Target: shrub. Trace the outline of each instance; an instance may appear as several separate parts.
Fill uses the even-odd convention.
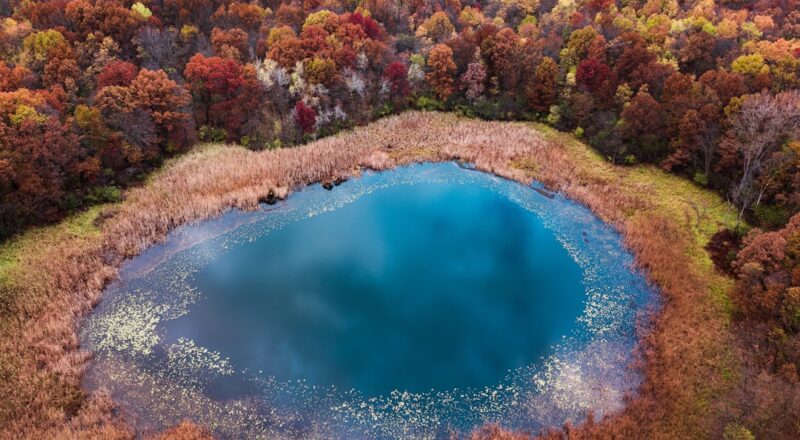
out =
[[[439,111],[444,110],[444,106],[443,102],[427,96],[422,95],[416,100],[415,105],[417,109],[432,111]]]
[[[227,131],[223,128],[218,128],[206,125],[204,125],[199,129],[198,134],[199,139],[204,142],[209,142],[220,143],[225,141],[227,137]]]
[[[762,204],[754,207],[754,215],[758,222],[759,226],[766,229],[775,229],[779,228],[787,223],[792,214],[791,210],[786,207],[774,205],[766,205]]]
[[[86,201],[88,204],[111,203],[119,202],[122,198],[121,190],[115,186],[102,186],[91,189],[89,193],[86,197]]]

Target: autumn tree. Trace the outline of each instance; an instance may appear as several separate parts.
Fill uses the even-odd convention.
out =
[[[662,164],[667,170],[692,164],[698,167],[702,173],[702,181],[707,181],[710,174],[712,165],[717,153],[717,147],[721,133],[721,112],[719,107],[710,103],[704,105],[699,109],[689,109],[683,115],[678,126],[678,134],[671,142],[669,155]]]
[[[453,52],[449,47],[443,44],[440,44],[433,47],[428,56],[427,64],[429,68],[426,78],[433,89],[437,97],[442,100],[446,100],[453,92],[455,83],[454,76],[456,72],[456,66],[452,58]]]
[[[513,30],[508,28],[505,28],[483,40],[481,44],[481,52],[484,58],[487,62],[487,72],[490,78],[494,78],[500,84],[504,91],[514,91],[519,80],[520,66],[518,62],[520,52],[519,38]]]
[[[220,125],[224,122],[225,110],[230,110],[236,98],[237,93],[244,84],[242,68],[237,62],[231,59],[216,57],[206,57],[201,54],[197,54],[187,63],[184,73],[197,106],[196,113],[200,116],[199,121],[201,125],[207,124]]]
[[[98,0],[91,2],[84,0],[71,0],[63,10],[77,32],[84,37],[96,33],[113,38],[127,48],[132,47],[133,38],[139,28],[144,25],[147,21],[138,19],[132,11],[127,8],[120,2],[113,0]]]
[[[373,40],[380,40],[383,34],[383,30],[378,22],[376,22],[373,18],[358,11],[345,15],[345,18],[347,22],[355,25],[361,28],[368,37]]]
[[[752,318],[773,322],[794,333],[800,332],[800,214],[794,216],[785,228],[778,231],[763,233],[754,232],[747,237],[745,244],[734,263],[739,279],[737,286],[736,299],[742,313]]]
[[[142,62],[141,67],[147,68],[153,70],[171,70],[177,65],[180,58],[177,44],[178,40],[178,33],[173,29],[161,29],[153,27],[147,27],[138,32],[134,40],[138,55]]]
[[[624,123],[624,133],[632,148],[631,152],[637,160],[652,161],[658,159],[663,153],[665,144],[663,111],[662,106],[645,91],[640,91],[622,111],[622,116]]]
[[[269,15],[269,11],[254,3],[235,1],[229,4],[221,4],[211,17],[212,22],[218,26],[226,28],[234,28],[238,27],[250,33],[257,32],[264,19]]]
[[[576,80],[577,84],[584,87],[591,92],[595,92],[608,80],[611,75],[611,71],[610,67],[596,58],[589,58],[581,61],[578,65],[576,73]]]
[[[138,68],[130,62],[117,60],[106,65],[102,70],[98,76],[96,82],[98,90],[108,86],[128,86],[136,77],[138,72]]]
[[[278,24],[289,26],[296,30],[299,30],[305,20],[305,15],[303,11],[300,7],[286,3],[281,3],[280,7],[276,10],[275,15]]]
[[[410,92],[410,87],[407,76],[408,76],[408,70],[405,64],[399,61],[394,61],[387,66],[383,73],[384,78],[389,82],[391,97],[397,102],[401,102],[406,99]]]
[[[55,220],[67,210],[80,205],[80,197],[70,197],[70,193],[93,181],[99,171],[98,161],[82,148],[78,138],[69,121],[62,123],[55,118],[39,117],[34,110],[28,116],[20,118],[9,124],[0,121],[0,236],[7,236],[30,223]]]
[[[535,70],[532,80],[528,81],[525,87],[525,92],[529,100],[529,104],[532,109],[538,112],[545,112],[549,111],[550,107],[555,104],[558,92],[559,67],[551,57],[544,57]]]
[[[714,54],[715,38],[706,32],[702,31],[696,31],[689,35],[679,53],[679,59],[684,69],[683,70],[699,74],[713,67],[714,60],[713,55]]]
[[[16,65],[18,66],[9,67],[4,61],[0,60],[0,93],[5,91],[9,92],[21,88],[31,88],[36,80],[36,78],[30,70],[22,66]]]
[[[287,36],[289,37],[279,39],[272,44],[271,45],[267,56],[285,68],[293,68],[296,64],[304,59],[306,55],[303,40],[293,36]]]
[[[739,74],[723,71],[725,70],[709,70],[700,76],[699,80],[701,84],[713,90],[717,95],[722,106],[726,106],[732,98],[738,97],[747,93],[747,91],[743,77]]]
[[[229,58],[240,62],[249,58],[249,38],[247,33],[241,29],[236,28],[225,30],[214,28],[211,34],[211,43],[216,55],[225,58]]]
[[[173,81],[162,71],[151,71],[143,68],[129,86],[107,86],[100,90],[96,97],[96,101],[105,118],[113,128],[121,133],[128,144],[137,148],[140,154],[130,156],[133,162],[140,160],[157,160],[165,153],[181,149],[188,145],[194,137],[189,131],[189,116],[186,112],[186,108],[190,102],[190,96],[183,88]]]
[[[614,66],[616,76],[623,81],[629,81],[635,79],[635,74],[639,66],[647,64],[655,60],[656,57],[648,50],[646,43],[640,35],[628,32],[618,37],[624,45],[624,49],[618,57]]]
[[[451,36],[455,30],[455,29],[446,13],[439,11],[430,16],[419,28],[416,35],[429,37],[435,42],[439,42]]]
[[[471,101],[475,101],[481,97],[485,89],[485,82],[487,78],[486,69],[482,62],[469,63],[467,70],[460,79],[462,86],[465,90],[466,97]]]
[[[312,133],[314,132],[317,119],[317,114],[313,107],[309,106],[302,101],[298,101],[294,110],[294,120],[303,133]]]

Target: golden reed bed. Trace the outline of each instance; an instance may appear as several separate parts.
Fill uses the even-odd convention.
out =
[[[255,153],[239,147],[202,147],[168,164],[145,185],[127,191],[124,202],[91,213],[94,226],[64,224],[27,233],[4,246],[5,268],[0,281],[0,439],[134,438],[134,434],[106,394],[87,395],[80,389],[81,378],[92,356],[78,347],[76,325],[100,298],[104,286],[114,278],[121,263],[163,239],[176,226],[211,218],[230,208],[258,209],[259,201],[271,196],[284,197],[293,189],[315,182],[350,177],[366,167],[380,170],[417,161],[458,160],[473,163],[479,169],[528,184],[533,178],[591,208],[598,216],[618,227],[638,264],[649,271],[650,279],[660,287],[665,303],[643,340],[641,362],[645,380],[638,394],[621,413],[577,427],[558,428],[545,436],[585,438],[705,437],[718,430],[724,408],[719,404],[732,386],[726,377],[736,376],[738,363],[729,332],[725,300],[730,281],[715,273],[701,247],[716,227],[716,214],[727,210],[718,198],[653,168],[622,168],[609,165],[582,144],[562,135],[521,123],[481,122],[447,114],[410,112],[300,147]],[[196,438],[203,430],[188,423],[161,435],[165,438]],[[488,425],[472,434],[474,438],[521,438]]]

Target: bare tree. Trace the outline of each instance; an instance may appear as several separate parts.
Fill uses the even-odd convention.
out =
[[[108,119],[109,125],[120,132],[126,141],[140,150],[145,150],[157,144],[159,140],[156,127],[151,116],[147,112],[138,109],[127,113],[118,113],[111,115]]]
[[[140,31],[135,40],[137,47],[139,57],[142,62],[142,67],[153,70],[162,69],[169,72],[173,69],[177,51],[176,44],[177,33],[173,30],[163,30],[148,26]]]
[[[773,96],[766,93],[746,97],[739,110],[729,118],[730,127],[721,143],[725,149],[736,154],[740,165],[739,176],[730,190],[729,195],[732,203],[738,207],[737,228],[745,211],[759,204],[767,191],[776,183],[781,172],[793,158],[792,154],[783,151],[787,141],[800,137],[800,92],[793,90]]]

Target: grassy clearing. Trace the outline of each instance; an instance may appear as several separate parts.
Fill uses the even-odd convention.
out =
[[[727,294],[733,283],[731,278],[717,272],[711,259],[705,248],[712,236],[722,228],[732,228],[736,221],[736,210],[719,194],[684,178],[650,165],[627,167],[614,166],[607,161],[597,152],[571,135],[557,131],[550,127],[542,124],[534,124],[535,128],[544,134],[546,138],[566,147],[574,158],[592,175],[601,178],[612,180],[623,189],[651,202],[653,211],[670,219],[692,233],[692,244],[687,250],[686,256],[691,258],[698,268],[711,279],[711,296],[728,316],[733,312],[732,304]],[[637,212],[627,212],[629,217]]]
[[[731,280],[715,272],[704,246],[720,226],[728,224],[734,213],[720,196],[654,167],[616,167],[573,137],[540,125],[476,121],[447,114],[414,112],[392,117],[297,148],[258,152],[224,145],[204,145],[166,164],[141,186],[126,191],[123,203],[93,208],[54,226],[36,229],[0,246],[0,298],[6,298],[4,312],[0,318],[0,427],[0,438],[131,438],[132,434],[106,395],[83,396],[79,383],[90,356],[79,350],[75,333],[77,322],[94,305],[122,262],[164,238],[176,226],[213,217],[230,208],[257,209],[264,197],[284,197],[292,190],[310,183],[354,176],[364,167],[382,170],[418,161],[458,160],[473,163],[479,169],[528,184],[532,178],[588,206],[601,218],[617,226],[639,265],[646,269],[666,300],[642,342],[643,383],[639,394],[623,412],[573,431],[578,437],[667,438],[698,438],[719,436],[720,403],[741,374],[729,332]]]
[[[49,249],[41,244],[63,241],[75,238],[82,238],[99,237],[101,232],[95,221],[102,212],[113,207],[113,203],[93,206],[82,212],[72,215],[55,225],[34,228],[22,234],[4,242],[0,243],[0,305],[6,304],[11,300],[10,296],[11,288],[17,286],[20,276],[15,276],[16,272],[27,267],[24,263],[31,260],[45,257],[44,253]]]

